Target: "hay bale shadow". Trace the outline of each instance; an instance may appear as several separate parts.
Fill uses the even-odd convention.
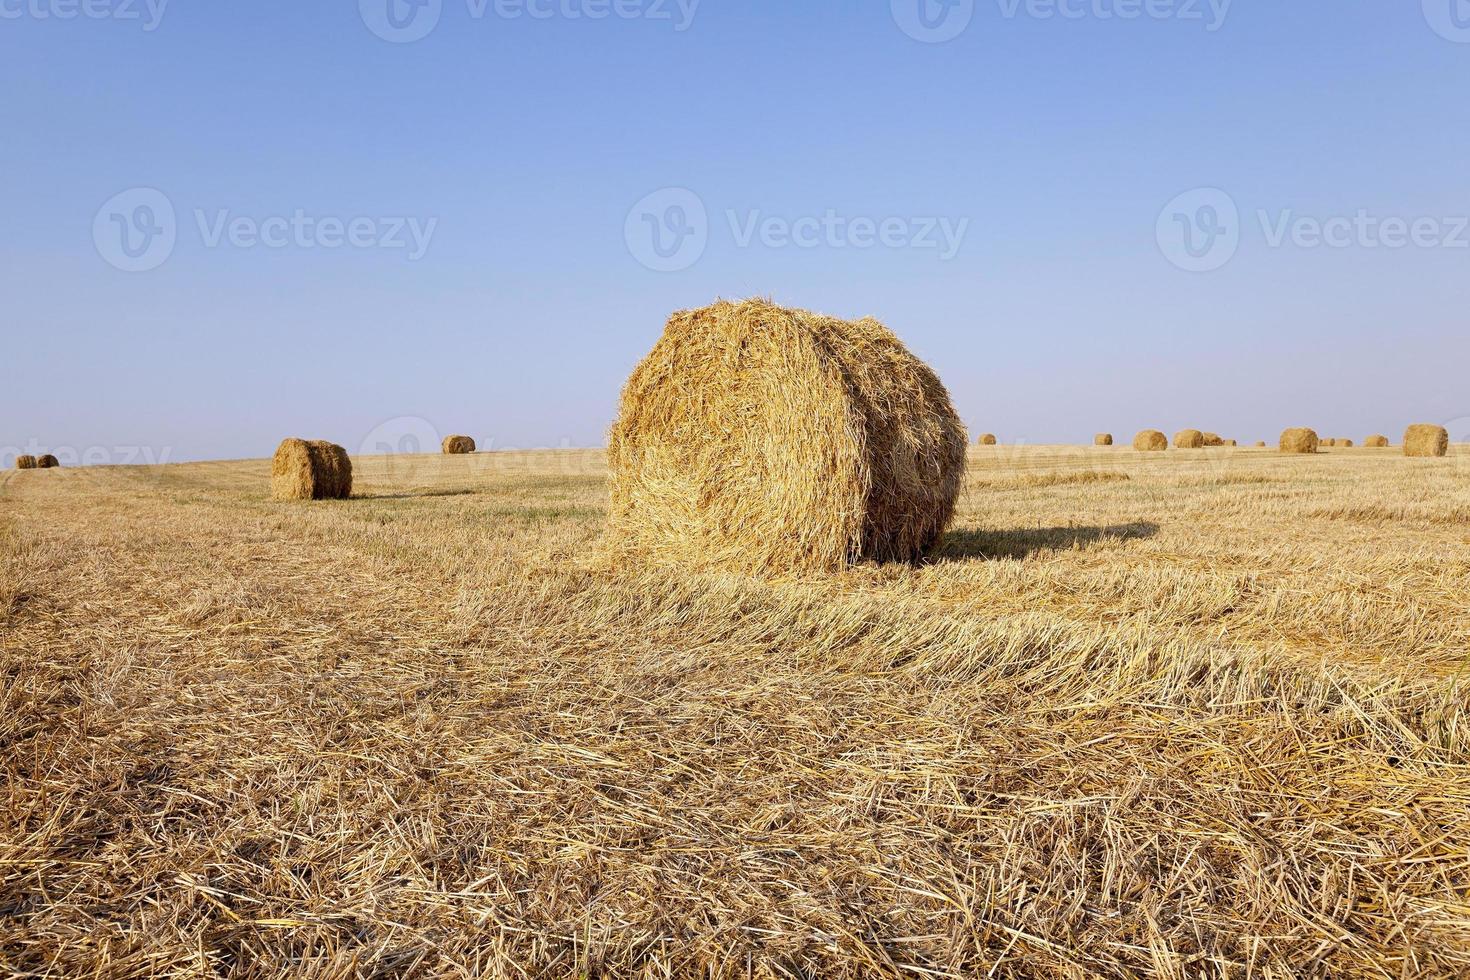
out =
[[[1104,526],[1073,526],[1025,529],[989,530],[968,529],[950,532],[930,557],[930,563],[971,560],[1023,559],[1044,551],[1068,550],[1105,541],[1123,542],[1154,537],[1160,529],[1158,524],[1151,522],[1134,522],[1127,524]]]

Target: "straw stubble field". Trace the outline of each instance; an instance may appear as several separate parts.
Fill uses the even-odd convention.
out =
[[[931,562],[789,581],[623,567],[601,552],[608,482],[601,452],[356,459],[354,501],[272,503],[268,461],[10,473],[0,489],[0,971],[57,975],[738,976],[1449,976],[1470,972],[1470,744],[1465,713],[1470,628],[1470,459],[1418,460],[1364,448],[1302,458],[1258,450],[1168,451],[972,448],[957,523]]]

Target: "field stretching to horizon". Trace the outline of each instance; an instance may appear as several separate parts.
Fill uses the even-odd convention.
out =
[[[9,473],[0,487],[0,974],[36,976],[771,977],[1444,977],[1470,975],[1470,447],[1442,459],[1405,459],[1399,450],[1330,449],[1311,457],[1254,449],[1175,450],[972,447],[955,524],[930,561],[785,580],[631,566],[602,548],[609,488],[602,451],[355,458],[355,500],[289,504],[269,500],[269,460]]]

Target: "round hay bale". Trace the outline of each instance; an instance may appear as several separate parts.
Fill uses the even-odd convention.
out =
[[[1223,447],[1225,443],[1224,439],[1216,433],[1207,432],[1202,434],[1204,446],[1214,448]]]
[[[1267,448],[1267,443],[1263,440],[1258,440],[1255,444],[1255,448]]]
[[[1233,439],[1227,439],[1229,440],[1224,440],[1223,445],[1227,447],[1237,447],[1238,445],[1237,440]]]
[[[1404,451],[1406,456],[1415,457],[1443,457],[1448,454],[1449,442],[1449,435],[1446,427],[1430,424],[1417,424],[1409,426],[1404,439]]]
[[[1336,439],[1336,445],[1343,448],[1354,448],[1354,441],[1351,439]]]
[[[475,440],[471,437],[459,435],[451,435],[444,439],[442,445],[443,454],[453,455],[474,454],[477,450]]]
[[[33,455],[17,455],[14,464],[16,469],[21,470],[33,469],[37,468],[38,462],[37,458]]]
[[[967,435],[939,378],[877,320],[846,321],[755,299],[676,313],[623,389],[619,416],[608,437],[611,484],[610,530],[613,543],[660,562],[775,574],[830,571],[861,560],[913,561],[938,542],[951,519],[963,476]]]
[[[1145,452],[1159,452],[1166,451],[1169,445],[1168,440],[1163,432],[1151,429],[1147,429],[1138,433],[1133,442],[1133,447],[1136,451]]]
[[[330,442],[288,438],[279,445],[272,462],[272,498],[279,500],[310,500],[349,499],[352,492],[352,463],[345,449]]]
[[[1281,453],[1302,454],[1314,454],[1319,451],[1320,441],[1316,432],[1309,428],[1291,428],[1283,432],[1280,441],[1280,449]]]
[[[59,468],[60,464],[56,456],[49,454],[40,455],[36,460],[36,468],[41,469]]]
[[[993,446],[997,445],[997,437],[993,434],[987,433],[981,435],[978,440],[978,444],[984,446]]]
[[[1376,434],[1367,438],[1364,442],[1365,448],[1389,448],[1390,442],[1386,436],[1380,434]]]
[[[1094,445],[1101,447],[1110,447],[1114,445],[1114,437],[1110,434],[1103,433],[1095,435]]]
[[[1176,433],[1174,441],[1175,448],[1182,449],[1193,449],[1204,448],[1204,433],[1195,429],[1187,429]]]

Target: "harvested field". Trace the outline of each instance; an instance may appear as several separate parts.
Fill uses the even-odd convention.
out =
[[[1448,459],[1414,460],[1362,448],[1306,457],[1228,449],[1197,453],[1099,453],[1087,447],[973,448],[953,527],[930,560],[785,581],[636,568],[603,557],[608,477],[600,451],[354,459],[355,499],[299,505],[269,500],[271,461],[0,474],[0,971],[31,975],[963,977],[1443,977],[1470,974],[1470,531],[1470,454],[1457,444]]]

